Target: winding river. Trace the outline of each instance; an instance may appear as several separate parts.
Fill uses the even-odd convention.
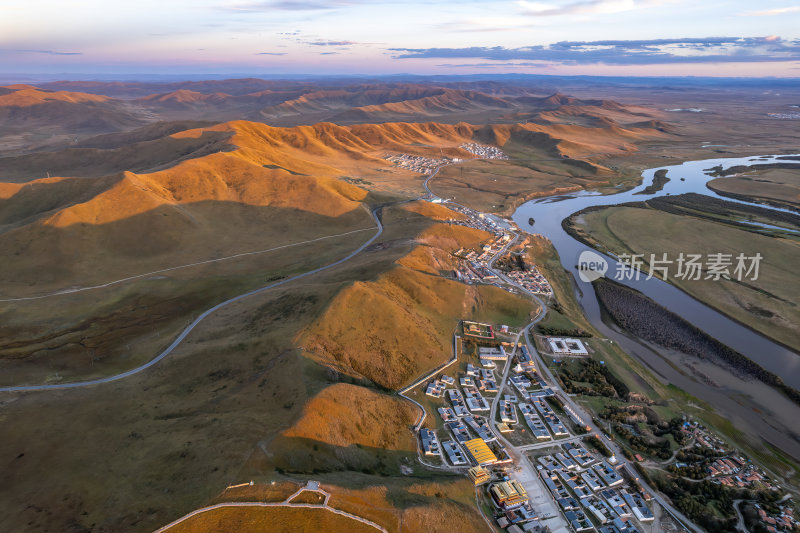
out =
[[[674,372],[664,366],[664,361],[657,362],[652,351],[602,323],[599,304],[591,283],[580,280],[576,266],[581,252],[593,249],[571,237],[562,227],[562,220],[583,209],[594,206],[609,206],[629,202],[639,202],[660,196],[696,193],[723,200],[782,211],[781,209],[720,196],[706,185],[713,177],[705,171],[718,166],[729,168],[735,166],[787,162],[776,158],[785,156],[752,156],[743,158],[711,159],[687,162],[679,165],[649,169],[643,173],[643,183],[634,189],[610,195],[603,195],[587,191],[538,199],[524,203],[514,212],[513,219],[520,228],[531,233],[542,234],[552,242],[560,257],[563,265],[572,274],[577,284],[579,301],[592,324],[605,335],[622,345],[627,351],[632,352],[660,374],[674,376]],[[800,389],[800,355],[789,349],[746,327],[693,298],[676,287],[656,278],[646,279],[646,274],[637,279],[618,281],[641,292],[710,335],[779,376],[790,386]],[[643,194],[643,190],[652,183],[656,172],[665,168],[669,180],[659,192]],[[602,254],[607,261],[609,274],[617,271],[617,261],[612,257]]]

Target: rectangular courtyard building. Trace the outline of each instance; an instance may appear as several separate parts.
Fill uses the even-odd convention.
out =
[[[497,458],[482,438],[478,438],[465,441],[463,445],[466,449],[468,454],[475,464],[479,466],[484,466],[493,464],[497,462]]]

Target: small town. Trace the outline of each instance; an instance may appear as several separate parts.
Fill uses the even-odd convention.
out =
[[[500,256],[518,240],[512,233],[512,225],[496,216],[484,214],[447,200],[447,207],[469,217],[463,220],[451,219],[447,223],[470,227],[494,234],[493,241],[482,246],[480,250],[459,249],[452,253],[462,260],[453,274],[455,278],[468,284],[479,283],[489,283],[516,291],[520,289],[529,293],[549,298],[552,294],[552,289],[546,279],[539,271],[535,264],[526,263],[523,269],[498,272],[491,268],[489,263]]]
[[[477,156],[482,159],[490,159],[507,160],[508,156],[503,153],[501,149],[495,146],[476,144],[478,143],[465,143],[459,146],[462,149]]]
[[[449,468],[464,472],[475,485],[483,488],[484,503],[498,526],[512,532],[527,531],[582,531],[621,532],[648,531],[643,526],[653,522],[655,517],[649,504],[652,496],[641,488],[615,455],[605,456],[592,442],[587,421],[537,369],[530,347],[519,341],[520,333],[502,325],[496,330],[492,324],[463,321],[455,341],[458,351],[456,360],[429,380],[420,383],[413,394],[423,393],[428,423],[418,431],[423,462],[437,468]]]
[[[433,174],[440,166],[462,162],[461,158],[444,157],[436,158],[407,154],[391,154],[384,156],[384,159],[393,163],[398,167],[415,172],[428,175]],[[498,147],[474,143],[464,143],[458,147],[476,156],[470,159],[483,159],[506,160],[509,158]]]
[[[685,530],[685,518],[656,493],[645,468],[661,469],[681,479],[708,480],[720,486],[766,490],[782,494],[784,490],[742,454],[728,448],[724,441],[696,421],[684,420],[679,429],[685,444],[665,464],[635,453],[609,436],[609,429],[562,389],[561,373],[554,375],[565,361],[592,361],[591,339],[542,334],[523,337],[524,332],[507,326],[463,320],[454,336],[453,360],[401,392],[426,412],[419,424],[420,461],[431,468],[455,470],[468,476],[478,490],[482,511],[496,526],[513,533],[530,531],[624,533]],[[486,283],[534,296],[552,296],[552,288],[535,265],[526,265],[525,270],[502,271],[493,265],[518,240],[510,223],[445,200],[447,207],[468,216],[466,220],[448,222],[487,230],[494,238],[478,250],[459,249],[452,253],[461,260],[453,277],[467,284]],[[790,506],[764,507],[754,502],[754,509],[767,532],[800,530]]]

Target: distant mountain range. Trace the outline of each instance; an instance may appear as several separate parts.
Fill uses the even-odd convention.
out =
[[[654,119],[652,111],[602,100],[582,100],[559,93],[546,93],[534,87],[527,88],[495,82],[459,82],[451,85],[411,84],[323,84],[301,81],[288,82],[256,79],[227,80],[160,84],[134,82],[54,82],[39,86],[15,85],[0,88],[0,122],[3,132],[0,136],[0,154],[8,155],[84,146],[87,139],[96,135],[129,131],[159,122],[191,122],[196,126],[235,120],[250,120],[277,126],[309,125],[321,122],[344,124],[407,122],[471,123],[475,124],[502,123],[573,124],[599,127],[642,123]],[[150,129],[137,133],[146,137]],[[106,139],[92,142],[110,142]]]

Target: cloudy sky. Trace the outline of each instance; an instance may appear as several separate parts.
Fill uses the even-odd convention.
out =
[[[123,75],[127,73],[178,74],[353,74],[430,73],[455,74],[508,72],[550,74],[767,76],[800,77],[800,2],[781,0],[741,1],[695,0],[545,0],[483,1],[469,0],[386,1],[366,0],[23,0],[4,0],[0,5],[0,73]]]

